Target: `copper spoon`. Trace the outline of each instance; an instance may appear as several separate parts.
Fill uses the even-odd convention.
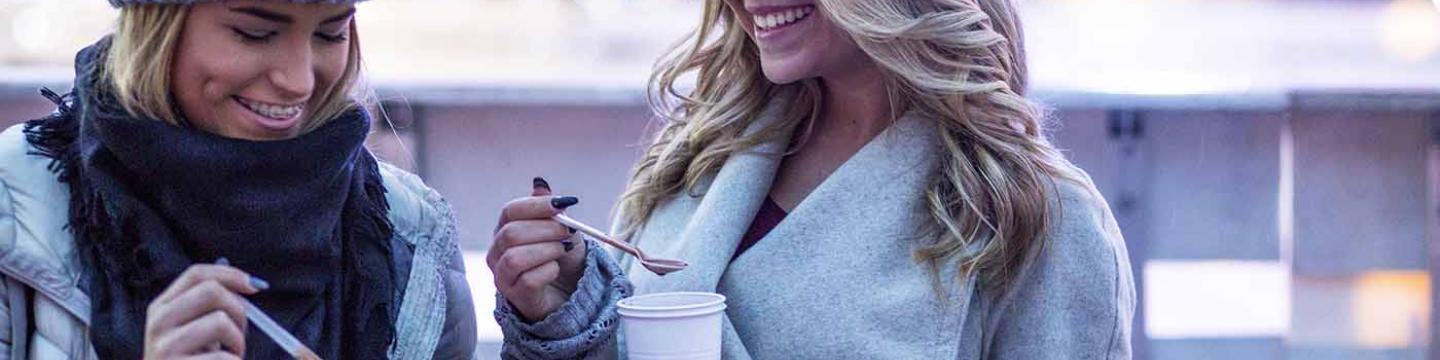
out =
[[[614,239],[595,228],[571,218],[563,214],[558,214],[552,217],[558,222],[582,232],[603,242],[635,256],[646,269],[660,276],[688,268],[688,263],[681,260],[649,257],[645,255],[643,251],[624,242]]]

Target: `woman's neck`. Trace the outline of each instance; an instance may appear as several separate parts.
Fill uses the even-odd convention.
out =
[[[852,156],[890,125],[898,109],[892,109],[881,71],[877,65],[867,59],[832,76],[822,76],[822,106],[813,126],[795,151],[785,158],[780,167],[770,192],[772,199],[786,211],[793,209],[812,191]]]
[[[895,115],[880,67],[868,58],[843,71],[838,71],[821,78],[822,86],[822,106],[811,135],[826,138],[839,143],[864,144],[887,128]]]

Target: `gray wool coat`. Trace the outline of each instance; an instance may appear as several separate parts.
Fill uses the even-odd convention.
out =
[[[611,254],[595,253],[580,290],[562,310],[535,324],[517,323],[503,298],[496,313],[507,333],[505,356],[513,358],[550,358],[564,353],[591,357],[623,357],[623,333],[617,341],[576,341],[564,329],[606,334],[614,332],[613,301],[629,293],[615,279],[628,280],[636,294],[676,291],[714,291],[728,296],[723,336],[725,359],[775,358],[954,359],[1129,359],[1135,292],[1125,245],[1107,204],[1083,173],[1078,181],[1055,179],[1051,225],[1043,239],[1045,245],[1030,254],[1011,286],[999,291],[982,285],[974,275],[960,280],[953,269],[943,272],[944,291],[937,294],[927,267],[914,261],[913,250],[934,241],[921,234],[930,220],[923,197],[926,185],[936,174],[939,148],[934,121],[912,113],[898,120],[833,173],[767,235],[733,262],[731,257],[769,191],[785,145],[779,141],[731,157],[697,197],[678,195],[658,207],[632,241],[651,255],[689,260],[691,268],[659,278],[626,255],[615,265]]]

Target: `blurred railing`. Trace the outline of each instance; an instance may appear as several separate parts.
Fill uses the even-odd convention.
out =
[[[1407,359],[1436,358],[1426,350],[1437,343],[1434,276],[1440,269],[1440,136],[1440,91],[1329,90],[1215,95],[1144,96],[1042,91],[1033,96],[1054,109],[1054,141],[1090,175],[1108,200],[1126,237],[1141,296],[1135,345],[1139,356],[1152,359],[1315,359],[1334,358]],[[525,89],[469,87],[439,88],[388,87],[382,91],[388,122],[379,126],[370,143],[383,158],[417,172],[450,200],[460,220],[464,248],[473,255],[486,250],[499,206],[507,200],[528,194],[531,176],[545,176],[559,193],[578,195],[583,200],[571,213],[590,222],[604,223],[642,145],[651,119],[639,90]],[[0,125],[46,114],[51,106],[33,92],[39,85],[0,85]],[[489,314],[494,301],[484,264],[472,263],[470,269],[485,341],[499,341]]]

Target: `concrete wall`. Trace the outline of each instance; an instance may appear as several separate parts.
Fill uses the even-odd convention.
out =
[[[1377,269],[1425,269],[1427,262],[1425,249],[1426,225],[1432,215],[1427,209],[1427,176],[1429,137],[1426,131],[1429,112],[1318,108],[1297,110],[1294,114],[1295,168],[1296,272],[1307,275],[1326,275],[1349,274]]]
[[[649,118],[648,112],[638,105],[586,106],[509,105],[483,108],[456,106],[425,107],[420,111],[422,118],[416,125],[417,132],[415,148],[422,156],[420,172],[432,186],[445,195],[462,221],[460,228],[466,248],[482,250],[488,247],[500,209],[508,200],[530,195],[532,177],[544,176],[557,194],[579,196],[582,202],[568,211],[573,217],[606,229],[613,205],[624,187],[633,163],[641,150],[641,138]]]

